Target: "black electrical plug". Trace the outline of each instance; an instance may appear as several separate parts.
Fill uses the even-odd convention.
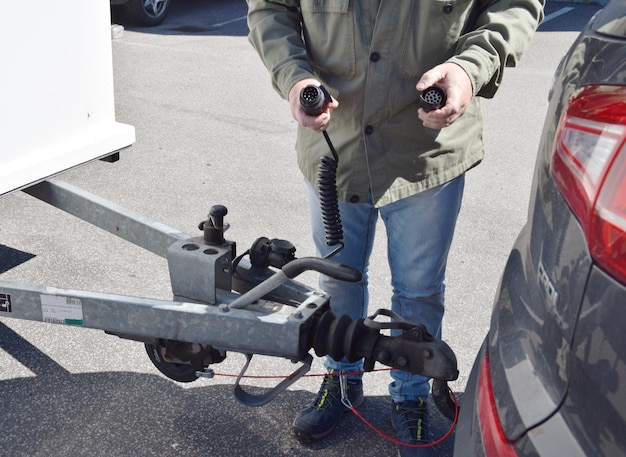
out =
[[[445,91],[441,87],[437,86],[431,86],[423,91],[420,95],[421,105],[424,110],[428,112],[434,110],[442,108],[446,103],[446,99],[447,99]]]
[[[323,112],[326,107],[331,101],[332,99],[330,94],[324,86],[308,85],[301,90],[300,97],[300,103],[305,113],[309,116],[317,116]]]

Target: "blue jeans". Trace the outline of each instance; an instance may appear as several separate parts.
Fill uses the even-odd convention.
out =
[[[320,288],[331,295],[331,309],[337,316],[345,314],[355,319],[368,316],[368,264],[373,245],[377,219],[379,214],[386,228],[388,261],[391,272],[393,291],[391,309],[409,322],[424,324],[433,336],[441,339],[441,327],[444,310],[444,281],[447,259],[461,203],[464,186],[464,175],[442,185],[378,208],[374,207],[371,200],[365,203],[338,202],[343,226],[345,247],[331,259],[362,271],[363,278],[360,282],[354,283],[339,281],[320,274]],[[418,396],[427,396],[430,391],[429,378],[398,370],[392,370],[389,391],[393,401],[416,400]],[[311,184],[307,182],[309,207],[313,238],[319,254],[323,256],[335,249],[326,245],[317,192]],[[362,370],[363,362],[349,363],[345,360],[337,361],[327,355],[325,363],[326,369],[343,370],[349,372]]]

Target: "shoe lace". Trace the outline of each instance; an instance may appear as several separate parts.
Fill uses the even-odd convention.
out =
[[[406,430],[410,438],[410,442],[416,442],[418,443],[429,442],[427,435],[426,422],[423,420],[426,413],[426,405],[424,401],[420,399],[419,405],[409,407],[401,405],[397,405],[396,407],[399,413],[402,429]]]
[[[315,401],[315,409],[319,411],[323,411],[332,406],[340,403],[340,389],[339,382],[334,375],[326,375]]]

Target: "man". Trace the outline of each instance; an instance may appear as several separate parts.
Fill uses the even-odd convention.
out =
[[[322,255],[328,254],[315,182],[320,157],[330,153],[321,132],[326,130],[338,153],[337,186],[345,247],[332,259],[363,271],[363,281],[346,284],[321,275],[320,286],[331,295],[331,308],[336,315],[346,314],[355,319],[368,314],[367,270],[377,218],[382,217],[387,233],[387,250],[393,285],[392,310],[409,322],[425,324],[431,334],[440,338],[444,304],[444,278],[447,258],[462,198],[465,172],[483,159],[482,124],[479,97],[492,97],[501,83],[504,67],[516,65],[543,16],[543,0],[248,0],[249,39],[270,72],[274,88],[289,102],[293,117],[299,124],[296,144],[298,165],[306,178],[314,242]],[[363,401],[361,374],[362,362],[351,363],[326,357],[328,373],[315,400],[300,413],[293,423],[294,434],[305,443],[329,435],[346,409],[341,403],[337,372],[349,372],[347,394],[354,407]],[[430,391],[429,379],[397,370],[391,376],[392,421],[399,440],[410,445],[431,442],[425,401]],[[299,104],[300,91],[308,85],[324,86],[333,97],[321,115],[307,116]],[[446,91],[446,106],[430,111],[418,106],[420,93],[434,84]],[[400,455],[432,455],[431,447],[399,446]]]

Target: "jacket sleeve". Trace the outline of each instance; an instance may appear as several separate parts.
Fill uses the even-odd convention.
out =
[[[299,0],[247,0],[248,8],[248,22],[249,32],[248,39],[256,50],[271,76],[273,86],[282,97],[286,99],[291,88],[295,83],[305,78],[314,77],[314,71],[309,62],[305,45],[302,39],[302,22],[299,7]]]
[[[545,0],[492,0],[485,6],[479,7],[472,29],[463,34],[458,42],[456,54],[448,60],[461,66],[469,75],[474,88],[474,94],[487,98],[492,98],[501,84],[504,68],[516,66],[531,40],[538,26],[543,19],[543,9]]]

